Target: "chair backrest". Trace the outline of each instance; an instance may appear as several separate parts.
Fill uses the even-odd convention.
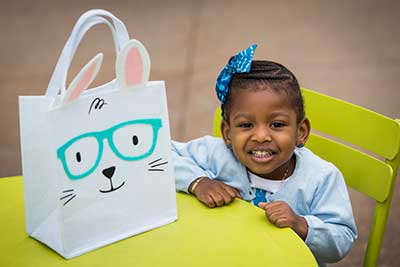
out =
[[[364,266],[377,266],[385,228],[391,203],[392,196],[400,160],[400,120],[395,120],[361,107],[302,87],[302,93],[304,98],[306,113],[311,123],[312,132],[306,146],[319,156],[336,165],[344,175],[347,185],[375,200],[375,206],[374,215],[370,230],[367,248],[364,259]],[[214,135],[220,136],[221,111],[219,107],[215,113],[213,131]]]

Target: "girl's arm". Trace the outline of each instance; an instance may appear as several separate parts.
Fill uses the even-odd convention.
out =
[[[218,207],[231,203],[236,197],[241,198],[239,192],[234,188],[220,181],[214,180],[207,177],[200,177],[190,184],[188,191],[197,197],[200,201],[206,205],[211,208]]]
[[[286,202],[282,201],[274,201],[269,203],[261,202],[257,205],[261,208],[265,210],[266,216],[270,222],[279,227],[289,227],[293,230],[304,240],[306,239],[308,232],[308,226],[307,222],[303,217],[296,214]]]
[[[171,142],[172,148],[172,158],[174,166],[176,185],[176,189],[190,194],[189,189],[190,185],[198,178],[203,177],[215,178],[215,168],[212,164],[212,155],[215,145],[216,147],[216,138],[203,137],[195,139],[185,143],[173,141]]]
[[[310,207],[310,215],[304,216],[308,226],[308,232],[305,241],[319,261],[330,263],[339,261],[349,252],[357,236],[357,230],[353,216],[351,204],[348,193],[347,188],[342,175],[339,170],[334,167],[325,178],[322,184],[316,191]]]
[[[220,139],[209,137],[198,138],[187,143],[172,142],[172,156],[174,164],[177,190],[194,194],[198,199],[209,207],[221,206],[229,203],[233,201],[235,197],[240,197],[239,192],[234,188],[224,183],[225,178],[220,181],[217,179],[219,171],[226,164],[223,159],[219,161],[215,159],[215,150],[218,150],[217,154],[221,152],[221,145],[224,146]]]

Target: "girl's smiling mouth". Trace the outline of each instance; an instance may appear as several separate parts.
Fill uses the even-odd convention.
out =
[[[252,159],[258,162],[267,162],[271,160],[276,153],[274,151],[268,150],[252,150],[248,153]]]

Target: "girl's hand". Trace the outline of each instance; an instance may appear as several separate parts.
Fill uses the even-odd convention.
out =
[[[282,201],[277,201],[273,202],[268,202],[270,203],[261,202],[257,205],[264,210],[267,217],[270,222],[279,227],[290,227],[304,240],[306,239],[308,231],[308,225],[305,219],[301,216],[299,216],[293,212],[293,211],[287,203]]]
[[[199,181],[197,185],[191,193],[195,195],[198,199],[206,205],[211,208],[218,207],[231,203],[236,197],[241,198],[239,192],[234,188],[225,184],[222,182],[211,179],[207,177],[202,177],[200,181]],[[190,189],[197,179],[189,186],[189,190]]]

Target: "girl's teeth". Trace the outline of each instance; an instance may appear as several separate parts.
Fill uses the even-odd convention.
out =
[[[271,152],[265,151],[252,151],[252,154],[257,157],[270,157],[272,155]]]

